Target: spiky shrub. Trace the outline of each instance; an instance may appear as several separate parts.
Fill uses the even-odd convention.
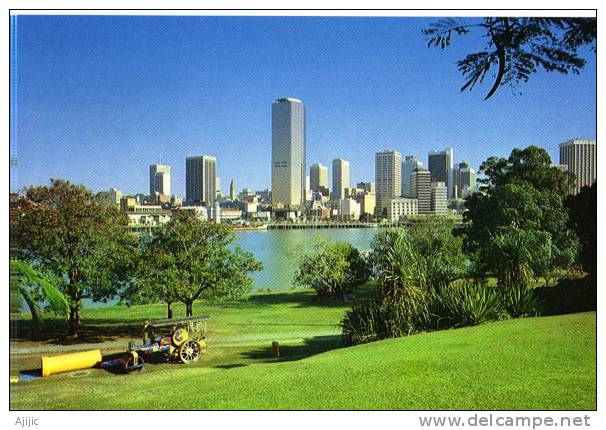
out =
[[[346,344],[351,345],[366,343],[378,340],[405,336],[415,333],[417,330],[411,317],[416,312],[411,309],[411,304],[402,302],[397,303],[385,301],[376,298],[355,306],[346,313],[341,323]]]
[[[535,315],[539,313],[540,305],[532,290],[531,283],[536,273],[541,273],[551,259],[551,235],[543,231],[524,230],[513,228],[507,228],[493,237],[492,242],[491,264],[496,275],[501,298],[502,304],[509,315],[514,318]]]
[[[503,314],[503,309],[497,289],[472,281],[466,280],[453,284],[448,288],[443,290],[439,300],[442,306],[441,313],[443,324],[449,327],[458,327],[476,325],[499,319]]]

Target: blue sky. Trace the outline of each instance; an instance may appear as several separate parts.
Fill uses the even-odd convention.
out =
[[[297,97],[305,102],[307,118],[307,165],[318,161],[328,166],[334,157],[350,160],[351,182],[374,179],[374,152],[394,147],[404,155],[414,154],[426,164],[428,150],[454,147],[455,162],[467,159],[475,169],[490,155],[507,156],[512,148],[533,144],[545,147],[557,163],[557,144],[573,137],[595,138],[595,55],[587,54],[588,64],[580,75],[536,74],[521,88],[522,96],[503,88],[489,101],[482,100],[490,84],[462,93],[458,90],[463,82],[454,62],[484,43],[473,35],[458,40],[446,51],[428,47],[421,30],[436,18],[203,17],[19,16],[16,20],[16,71],[11,74],[15,99],[12,143],[19,159],[16,186],[46,184],[51,177],[66,178],[98,191],[115,186],[127,193],[148,192],[148,165],[162,162],[172,166],[172,193],[184,196],[185,156],[206,154],[216,156],[224,193],[233,177],[240,188],[262,189],[270,186],[271,140],[271,102],[278,97]]]

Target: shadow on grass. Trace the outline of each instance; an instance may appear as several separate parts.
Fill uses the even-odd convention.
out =
[[[562,279],[556,285],[549,287],[541,287],[534,290],[536,296],[541,302],[543,306],[542,315],[557,315],[597,310],[597,285],[587,275],[584,279]]]
[[[303,344],[299,345],[279,345],[280,356],[276,358],[272,356],[272,350],[271,343],[264,347],[249,351],[242,354],[245,358],[256,360],[260,362],[270,363],[288,361],[295,361],[332,350],[340,348],[344,346],[341,335],[332,335],[328,336],[318,336],[305,339]]]
[[[94,323],[83,321],[77,336],[71,338],[66,336],[67,328],[67,323],[63,320],[47,318],[41,328],[39,333],[34,340],[39,341],[45,341],[59,345],[65,345],[95,343],[101,343],[115,340],[121,338],[132,338],[137,339],[142,336],[142,326],[140,322],[131,321],[127,322],[118,322],[115,320],[94,320]],[[31,340],[31,320],[25,319],[11,319],[9,326],[9,330],[10,340]]]

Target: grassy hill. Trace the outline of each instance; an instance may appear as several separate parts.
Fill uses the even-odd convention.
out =
[[[595,312],[497,322],[475,327],[429,333],[341,349],[338,323],[347,305],[315,302],[309,292],[299,292],[253,296],[249,301],[204,306],[211,316],[208,355],[195,365],[188,366],[176,364],[149,365],[138,375],[115,375],[99,369],[62,375],[11,385],[11,409],[547,409],[594,409],[596,405],[596,339]],[[89,310],[84,314],[86,325],[124,324],[143,318],[163,316],[161,306],[143,306],[132,309]],[[282,356],[279,360],[270,357],[271,340],[280,340]],[[120,341],[122,337],[115,335],[104,340]]]

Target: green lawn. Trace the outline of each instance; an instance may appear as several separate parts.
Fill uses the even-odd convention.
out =
[[[198,304],[195,313],[210,314],[208,355],[195,365],[151,364],[137,375],[115,375],[99,369],[55,376],[11,385],[11,409],[594,409],[596,405],[596,339],[595,312],[504,321],[474,327],[423,334],[341,349],[338,323],[348,306],[342,303],[330,304],[315,301],[311,292],[299,291],[251,296],[249,300],[219,304]],[[164,306],[142,306],[129,308],[89,309],[82,314],[86,330],[105,327],[104,335],[87,341],[119,342],[137,326],[133,322],[142,319],[164,317]],[[270,358],[271,340],[280,340],[282,359]],[[11,358],[13,370],[26,361]]]

